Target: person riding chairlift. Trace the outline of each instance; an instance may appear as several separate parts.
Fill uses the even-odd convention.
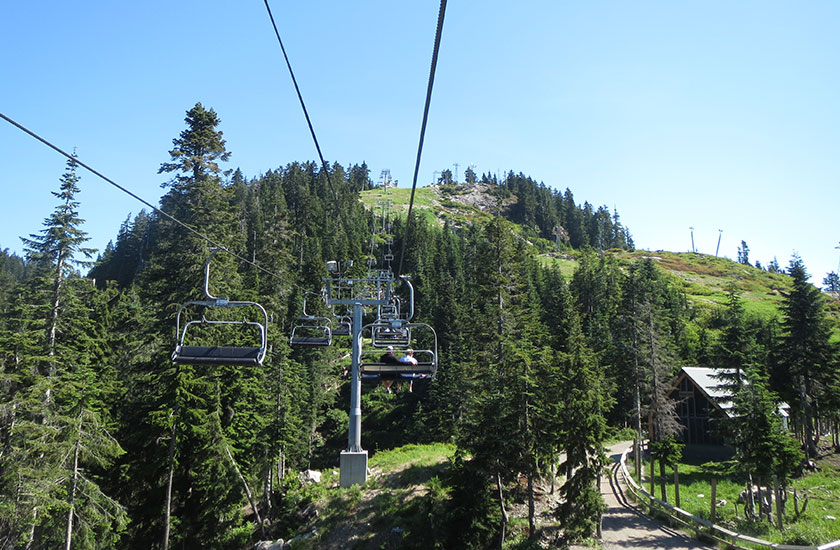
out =
[[[406,364],[417,365],[418,363],[417,359],[414,357],[414,353],[413,349],[408,349],[405,355],[400,358],[399,357],[399,361]],[[409,392],[413,392],[413,378],[409,382]]]
[[[386,353],[382,354],[380,358],[380,362],[385,364],[392,365],[397,365],[401,364],[401,360],[395,356],[393,346],[388,346]],[[390,378],[382,378],[382,384],[385,388],[387,393],[391,394],[391,386],[394,382],[394,378],[388,377]]]

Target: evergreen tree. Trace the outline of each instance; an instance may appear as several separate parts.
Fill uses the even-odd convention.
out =
[[[61,192],[53,193],[61,202],[45,221],[41,233],[24,240],[27,256],[37,271],[20,289],[13,319],[1,336],[8,354],[4,353],[2,377],[12,392],[2,408],[0,485],[7,498],[0,505],[0,536],[5,537],[4,546],[86,548],[113,547],[127,519],[123,507],[104,492],[98,480],[87,472],[103,469],[122,451],[110,433],[104,398],[110,393],[114,372],[102,367],[105,348],[106,303],[89,282],[79,277],[72,266],[85,264],[76,258],[77,253],[90,257],[93,251],[83,246],[87,240],[78,215],[76,163],[72,158],[61,180]]]
[[[212,368],[162,366],[171,351],[175,310],[181,302],[202,297],[204,265],[210,253],[208,242],[161,217],[153,218],[147,264],[139,276],[145,299],[160,311],[154,331],[158,353],[150,358],[150,374],[144,378],[137,408],[148,411],[131,443],[142,447],[128,449],[134,461],[127,466],[133,475],[147,475],[150,484],[138,487],[131,500],[143,502],[159,501],[158,511],[164,510],[162,519],[149,518],[131,527],[132,543],[150,546],[158,541],[166,549],[171,542],[191,547],[224,539],[242,519],[234,519],[214,529],[215,518],[237,518],[233,511],[244,497],[234,466],[227,453],[223,419],[226,413],[237,419],[262,412],[263,403],[248,403],[261,374],[254,369],[223,366]],[[242,206],[237,204],[237,186],[223,184],[224,172],[217,162],[229,159],[216,113],[197,103],[186,115],[187,128],[173,142],[169,161],[161,165],[160,172],[174,174],[164,186],[170,189],[161,200],[161,209],[231,250],[242,252],[246,239],[240,222]],[[214,295],[237,298],[242,295],[241,278],[232,256],[217,253],[211,267],[210,290]],[[254,445],[252,431],[240,430],[227,446],[234,450]],[[228,346],[235,336],[211,331],[204,333],[211,340],[224,337]],[[207,312],[229,320],[242,313],[217,310]],[[159,442],[151,455],[144,449],[150,440]],[[220,396],[215,387],[219,378],[226,380]],[[236,430],[236,423],[227,428]]]
[[[750,265],[749,256],[749,248],[746,242],[742,240],[741,245],[738,249],[737,258],[738,263],[746,265]]]
[[[561,489],[562,500],[556,512],[562,527],[566,542],[572,542],[594,535],[605,507],[598,483],[606,459],[602,443],[606,434],[604,411],[608,408],[602,376],[599,371],[595,357],[586,346],[577,318],[573,314],[571,318],[569,339],[566,352],[561,359],[562,368],[558,390],[562,410],[561,417],[563,449],[567,457],[561,468],[566,474],[566,480]]]
[[[815,400],[835,369],[830,342],[831,332],[823,305],[824,299],[819,290],[808,282],[809,277],[803,262],[797,255],[791,260],[788,272],[792,279],[792,289],[784,295],[783,306],[782,333],[777,361],[777,379],[793,377],[794,384],[780,384],[788,389],[786,396],[793,406],[802,429],[807,458],[815,458],[817,454],[814,422],[817,415]],[[787,371],[786,377],[780,369]]]
[[[737,289],[733,283],[727,290],[729,303],[723,317],[724,325],[716,354],[716,363],[720,368],[716,377],[728,400],[740,390],[744,379],[745,371],[756,364],[758,351],[754,333],[745,316],[743,304]]]
[[[833,271],[829,272],[823,280],[823,290],[833,292],[840,292],[840,275]]]
[[[464,176],[466,184],[475,184],[477,181],[477,177],[475,172],[470,165],[465,171]]]
[[[82,245],[88,240],[85,232],[79,228],[84,221],[78,215],[78,203],[74,196],[79,192],[78,183],[79,179],[76,173],[77,164],[74,158],[67,161],[67,169],[61,179],[60,191],[51,193],[61,201],[49,218],[44,220],[44,228],[39,236],[34,234],[27,238],[22,238],[28,262],[34,266],[37,278],[41,284],[51,288],[50,308],[46,324],[46,347],[48,356],[54,356],[58,329],[58,319],[62,305],[61,301],[64,282],[66,278],[74,273],[74,266],[87,265],[86,261],[77,259],[75,254],[80,253],[89,259],[95,251]]]
[[[474,354],[475,365],[469,371],[481,377],[473,382],[475,389],[458,436],[459,445],[471,453],[473,466],[484,472],[488,481],[496,483],[502,520],[500,539],[504,541],[508,515],[505,505],[504,488],[513,478],[515,472],[523,472],[529,480],[529,516],[532,535],[534,531],[533,498],[533,480],[538,475],[540,462],[548,463],[557,446],[551,435],[542,431],[545,424],[538,421],[541,415],[551,416],[551,409],[545,407],[536,381],[544,378],[550,366],[541,344],[544,340],[542,329],[531,307],[527,307],[529,296],[521,270],[525,267],[521,250],[514,246],[511,229],[499,218],[495,218],[485,229],[486,240],[481,240],[475,262],[475,284],[479,286],[473,334],[482,345]]]
[[[751,489],[754,478],[760,485],[771,486],[772,476],[776,475],[780,483],[785,486],[798,465],[800,452],[796,441],[782,429],[780,418],[777,411],[777,399],[767,388],[767,380],[758,369],[751,367],[744,373],[744,381],[735,396],[732,409],[731,436],[739,466],[744,469],[747,476],[748,494],[752,493]],[[754,508],[751,502],[746,509],[748,515],[754,514]]]
[[[109,246],[98,260],[87,276],[95,280],[100,288],[104,288],[108,281],[116,281],[119,288],[124,288],[132,284],[140,271],[143,267],[147,258],[152,218],[145,210],[141,210],[132,220],[128,217],[121,226],[117,236],[116,244],[109,243]]]

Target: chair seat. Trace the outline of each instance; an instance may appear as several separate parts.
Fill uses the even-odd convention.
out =
[[[331,338],[319,336],[315,337],[309,336],[293,336],[290,340],[290,345],[315,346],[321,346],[325,347],[331,345]]]
[[[377,363],[364,363],[360,365],[360,370],[362,375],[377,375],[381,376],[386,375],[398,376],[407,375],[430,375],[434,373],[435,367],[434,363],[427,363],[421,362],[417,364],[403,363],[396,364],[376,362]]]
[[[264,354],[262,348],[251,347],[207,346],[177,346],[172,355],[172,361],[177,364],[204,365],[232,365],[257,366],[261,365]]]

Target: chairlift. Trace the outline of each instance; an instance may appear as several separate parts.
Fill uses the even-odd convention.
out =
[[[383,348],[374,343],[373,335],[377,328],[381,328],[381,324],[375,323],[367,325],[362,329],[363,341],[367,341],[365,335],[370,334],[370,347],[361,350],[360,373],[361,379],[414,379],[433,378],[437,368],[437,337],[435,331],[430,325],[423,323],[409,323],[405,322],[400,325],[400,330],[404,330],[409,337],[405,345],[391,345],[393,349],[383,352]],[[433,345],[427,349],[410,349],[411,334],[420,334]],[[413,352],[416,364],[400,360],[408,355],[409,351]]]
[[[411,340],[411,331],[409,326],[400,320],[396,320],[388,322],[381,321],[374,323],[370,326],[371,332],[371,345],[376,348],[385,348],[391,346],[397,348],[409,348]]]
[[[171,357],[174,364],[208,365],[261,366],[266,356],[267,342],[266,327],[268,323],[268,317],[264,308],[259,303],[248,301],[236,301],[212,296],[209,291],[209,280],[210,262],[218,249],[213,249],[205,264],[204,294],[207,300],[194,300],[186,302],[179,307],[176,317],[176,333],[179,337]],[[186,345],[188,332],[193,340],[201,331],[201,327],[219,327],[256,329],[247,332],[257,332],[259,341],[257,346],[228,346]],[[227,310],[231,308],[255,308],[261,313],[262,322],[249,320],[244,317],[241,321],[208,319],[207,312],[211,310]],[[184,323],[182,328],[182,316],[185,310],[193,306],[203,309],[200,319],[193,319]]]
[[[306,297],[304,294],[303,303],[303,312],[302,316],[298,318],[290,336],[290,344],[294,346],[302,346],[325,347],[332,345],[333,330],[331,324],[331,319],[327,317],[311,315],[306,313]]]
[[[400,318],[399,302],[395,301],[393,303],[378,306],[378,310],[377,319],[383,321],[392,320],[396,320]]]
[[[333,336],[350,336],[352,329],[352,323],[351,316],[340,316],[336,319],[338,320],[336,327],[332,331]]]

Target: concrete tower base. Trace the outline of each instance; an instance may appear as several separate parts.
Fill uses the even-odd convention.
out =
[[[366,481],[368,457],[368,451],[353,452],[349,451],[342,451],[340,457],[340,487],[345,488],[358,484],[362,484]]]

